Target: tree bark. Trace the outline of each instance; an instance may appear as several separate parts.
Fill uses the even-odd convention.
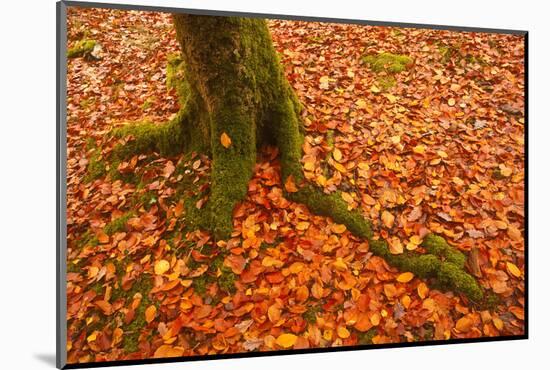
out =
[[[385,240],[376,240],[369,221],[357,210],[348,211],[347,204],[338,192],[327,194],[305,180],[301,166],[303,136],[300,115],[301,106],[285,76],[265,21],[260,19],[177,14],[173,17],[183,61],[176,63],[184,75],[177,81],[181,110],[173,120],[160,126],[150,124],[120,129],[115,134],[121,137],[132,135],[134,140],[119,148],[117,155],[122,156],[137,152],[156,151],[162,154],[174,154],[192,150],[206,153],[212,158],[211,193],[205,208],[206,219],[203,223],[217,239],[229,239],[233,226],[232,216],[235,205],[245,197],[256,159],[257,149],[264,145],[276,145],[279,151],[283,184],[290,180],[296,189],[285,189],[285,196],[291,200],[305,204],[313,213],[330,217],[337,223],[345,225],[355,236],[367,240],[373,253],[384,258],[392,265],[402,270],[414,272],[420,278],[433,278],[441,287],[461,293],[477,303],[483,299],[483,292],[473,277],[465,271],[465,255],[450,246],[440,237],[429,235],[423,245],[427,254],[411,253],[392,255]],[[223,133],[230,137],[232,144],[224,146],[220,140]]]

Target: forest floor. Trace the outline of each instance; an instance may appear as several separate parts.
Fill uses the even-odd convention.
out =
[[[179,51],[169,14],[68,8],[68,48],[85,39],[95,40],[94,56],[71,58],[68,63],[67,288],[68,362],[81,362],[325,347],[516,335],[524,333],[524,44],[521,36],[289,21],[268,21],[288,78],[304,106],[305,138],[303,164],[305,176],[328,192],[339,190],[351,209],[359,209],[373,222],[377,235],[388,240],[394,254],[413,249],[422,254],[421,240],[429,231],[440,235],[469,256],[469,270],[485,290],[496,294],[492,307],[482,307],[406,272],[400,272],[369,252],[369,245],[326,217],[313,216],[305,206],[284,199],[276,151],[268,148],[259,157],[246,199],[235,208],[233,238],[215,242],[206,231],[190,229],[185,221],[183,184],[196,189],[196,208],[201,208],[207,200],[209,159],[200,155],[164,158],[154,154],[136,156],[111,168],[104,160],[113,146],[106,134],[123,123],[144,120],[162,123],[179,111],[176,93],[166,85],[167,60]]]

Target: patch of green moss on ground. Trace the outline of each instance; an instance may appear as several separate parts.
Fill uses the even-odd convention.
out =
[[[195,292],[200,295],[203,296],[205,295],[209,282],[207,276],[203,274],[204,275],[198,276],[200,277],[193,278],[192,286]]]
[[[153,286],[153,279],[148,275],[142,273],[134,282],[132,286],[128,291],[124,291],[120,286],[112,290],[112,302],[116,301],[123,298],[126,306],[132,300],[136,293],[140,293],[142,297],[141,301],[135,312],[134,319],[128,324],[121,325],[124,333],[122,346],[126,353],[132,353],[138,351],[139,339],[142,329],[148,325],[145,319],[145,311],[147,307],[154,303],[149,296],[149,294]]]
[[[379,54],[367,55],[362,58],[363,62],[369,65],[372,71],[376,73],[384,72],[391,73],[399,73],[403,71],[412,63],[412,59],[405,55],[400,55],[389,53],[383,53]]]
[[[386,75],[388,76],[379,76],[377,79],[377,83],[380,89],[385,92],[389,90],[396,85],[396,78],[390,75]]]
[[[81,249],[87,246],[91,246],[94,247],[98,245],[99,245],[99,241],[97,237],[91,230],[87,230],[84,234],[83,233],[77,241],[76,240],[76,245],[78,249]]]
[[[87,168],[87,172],[83,179],[85,183],[89,183],[106,175],[106,166],[101,154],[101,150],[99,148],[95,148],[92,152],[89,160]]]
[[[218,278],[217,282],[220,289],[221,289],[227,293],[234,293],[236,290],[235,286],[235,282],[237,278],[236,274],[233,273],[231,269],[224,266],[220,268],[221,274]]]
[[[439,52],[441,55],[441,63],[446,64],[452,61],[458,63],[464,60],[468,64],[472,64],[487,65],[487,62],[481,58],[475,56],[471,54],[465,54],[460,51],[460,46],[454,45],[449,45],[439,42],[438,47]]]
[[[96,40],[87,39],[83,39],[78,41],[70,48],[68,48],[67,53],[67,57],[70,58],[74,58],[83,56],[91,52],[94,48],[96,44]]]
[[[311,306],[303,313],[303,317],[307,322],[311,324],[315,324],[317,319],[317,314],[321,312],[322,310],[321,306],[317,305],[313,306]]]
[[[373,344],[372,342],[373,338],[377,335],[377,329],[373,328],[371,328],[371,329],[365,332],[360,332],[358,335],[358,344],[362,345]]]
[[[118,232],[121,232],[126,230],[126,222],[136,214],[132,211],[128,211],[121,216],[113,220],[106,225],[103,230],[106,234],[110,236]]]
[[[141,107],[141,109],[145,111],[146,110],[152,107],[153,103],[155,102],[155,98],[151,97],[148,97],[144,102]]]

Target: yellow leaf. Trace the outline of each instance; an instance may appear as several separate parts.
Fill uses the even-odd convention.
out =
[[[376,85],[372,85],[370,89],[371,91],[371,92],[375,93],[379,93],[381,91]]]
[[[503,329],[504,328],[504,324],[502,320],[500,318],[496,317],[497,318],[493,318],[493,323],[494,325],[499,331]]]
[[[508,177],[512,175],[513,171],[512,169],[507,167],[503,164],[502,164],[500,165],[499,166],[500,170],[500,174],[505,177]]]
[[[154,305],[151,305],[146,309],[145,314],[145,318],[147,323],[149,323],[153,321],[156,315],[157,309]]]
[[[293,346],[296,342],[297,340],[297,336],[293,334],[287,333],[285,334],[281,334],[276,340],[276,344],[284,348],[289,348]]]
[[[374,326],[378,326],[380,324],[381,318],[380,314],[376,312],[370,317],[371,324]]]
[[[389,240],[388,241],[390,252],[390,253],[395,254],[402,254],[404,250],[403,246],[401,242],[398,237],[394,237]]]
[[[334,268],[340,271],[346,271],[347,269],[347,265],[340,256],[333,263]]]
[[[347,169],[341,164],[337,162],[334,162],[333,165],[334,168],[340,172],[344,174],[347,172]]]
[[[390,298],[394,297],[397,293],[397,289],[396,289],[395,285],[391,284],[384,284],[384,287],[383,287],[385,295],[389,298]]]
[[[226,148],[228,148],[231,144],[232,142],[230,137],[224,132],[223,132],[220,138],[221,144]]]
[[[349,337],[350,335],[350,334],[349,330],[345,327],[341,326],[342,327],[338,327],[337,332],[337,333],[340,338],[345,339]]]
[[[332,340],[333,333],[332,329],[325,329],[323,332],[323,338],[328,341]]]
[[[297,274],[303,270],[304,266],[304,264],[300,262],[294,262],[289,268],[290,272],[294,274]]]
[[[268,309],[268,316],[269,320],[273,323],[277,323],[280,319],[281,315],[281,311],[280,308],[275,305],[271,305]]]
[[[319,83],[319,88],[324,89],[326,89],[325,90],[329,88],[329,77],[327,76],[323,76],[319,79],[320,85]]]
[[[506,266],[509,273],[516,277],[520,277],[521,275],[521,270],[514,264],[510,262],[506,262]]]
[[[360,99],[355,102],[355,103],[358,107],[364,109],[362,108],[366,108],[367,104],[365,100],[361,99]]]
[[[426,298],[429,291],[429,289],[427,286],[424,282],[422,282],[418,285],[417,290],[418,294],[420,298],[424,299]]]
[[[381,218],[383,223],[385,227],[390,228],[393,226],[395,218],[391,213],[385,210],[382,213]]]
[[[390,141],[394,144],[398,144],[400,142],[401,138],[399,135],[394,136],[390,137]]]
[[[359,162],[358,165],[359,168],[365,170],[369,170],[370,167],[368,163],[366,162]]]
[[[278,268],[282,267],[284,264],[283,262],[272,257],[268,256],[267,256],[263,258],[262,262],[262,266],[266,267],[270,267],[274,266]]]
[[[414,278],[414,274],[410,272],[405,272],[398,275],[398,277],[396,279],[397,281],[402,283],[406,283],[410,281]]]
[[[154,358],[175,357],[179,357],[183,355],[184,351],[185,350],[181,347],[172,347],[174,346],[164,344],[159,347],[155,352],[153,356]]]
[[[418,154],[424,154],[426,150],[426,149],[425,145],[419,144],[421,145],[418,145],[413,148],[413,152],[417,153]]]
[[[407,308],[410,306],[412,300],[411,299],[409,295],[406,295],[401,298],[401,302],[404,307]]]
[[[389,102],[393,104],[394,103],[398,100],[397,99],[394,95],[388,93],[383,95],[389,100]]]
[[[346,192],[341,192],[341,195],[344,200],[348,203],[353,203],[354,201],[353,197],[348,193]]]
[[[332,153],[333,158],[337,161],[340,161],[342,158],[342,154],[340,150],[336,148],[335,147]]]
[[[154,270],[155,274],[160,275],[164,274],[165,272],[169,270],[170,266],[169,262],[163,259],[156,262],[155,261]]]
[[[344,233],[346,230],[347,229],[345,225],[341,224],[331,224],[331,231],[335,233],[340,234]]]
[[[95,341],[97,338],[98,331],[94,331],[92,334],[87,337],[87,341],[88,343],[91,342]]]
[[[95,266],[91,266],[88,271],[88,278],[93,278],[98,275],[99,269],[99,268]]]
[[[438,156],[440,156],[442,158],[447,158],[448,156],[448,155],[445,151],[441,150],[438,150],[437,152]]]
[[[296,228],[298,230],[303,230],[301,231],[308,229],[311,223],[304,221],[297,223]]]

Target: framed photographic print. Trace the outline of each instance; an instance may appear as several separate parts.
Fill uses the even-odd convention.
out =
[[[526,211],[527,31],[405,24],[268,14],[229,13],[219,11],[64,1],[58,3],[58,307],[57,366],[68,368],[474,342],[527,338],[527,216]]]

